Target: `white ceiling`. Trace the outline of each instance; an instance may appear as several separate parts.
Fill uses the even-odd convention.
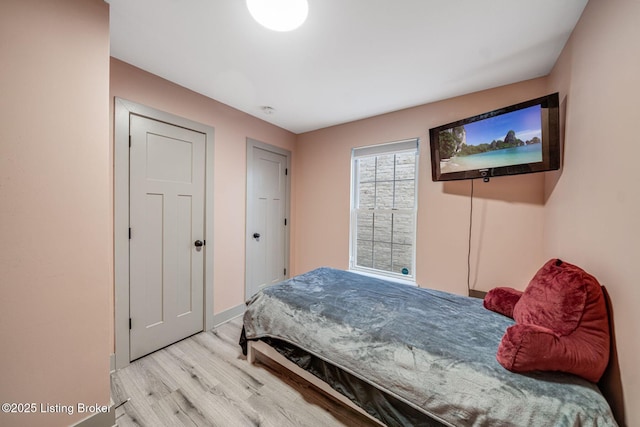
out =
[[[308,20],[296,30],[285,33],[266,30],[252,19],[243,0],[106,0],[111,6],[111,56],[295,133],[300,133],[549,74],[588,0],[309,0]],[[270,106],[276,110],[271,116],[264,113],[261,106]]]

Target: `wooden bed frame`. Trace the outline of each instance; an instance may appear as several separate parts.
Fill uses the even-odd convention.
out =
[[[260,354],[301,378],[317,388],[322,392],[337,401],[363,415],[380,426],[386,426],[380,420],[374,417],[358,406],[345,396],[338,392],[326,383],[314,375],[306,371],[285,357],[272,347],[262,341],[247,341],[247,361],[252,364],[254,363],[258,354]]]

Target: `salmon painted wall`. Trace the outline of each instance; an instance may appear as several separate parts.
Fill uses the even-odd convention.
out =
[[[295,141],[294,134],[209,98],[196,93],[116,59],[111,58],[110,104],[113,111],[113,98],[118,97],[214,127],[214,188],[206,197],[214,197],[214,267],[213,277],[214,291],[214,315],[244,303],[245,293],[245,237],[246,173],[246,137],[289,150],[293,153]],[[291,251],[295,253],[295,246],[292,242]]]
[[[607,386],[616,397],[613,407],[621,423],[631,426],[640,424],[640,368],[638,361],[640,350],[640,290],[638,264],[640,229],[640,207],[639,170],[640,146],[636,130],[640,117],[640,2],[629,0],[591,1],[588,5],[550,76],[550,88],[560,91],[566,112],[564,169],[547,182],[548,201],[545,211],[544,251],[547,256],[558,256],[579,265],[597,277],[607,290],[611,301],[617,353],[610,373],[613,377]]]
[[[294,257],[297,274],[323,265],[346,269],[349,264],[349,244],[351,148],[418,137],[420,141],[416,272],[418,285],[463,294],[467,293],[467,258],[471,181],[436,183],[431,178],[428,128],[547,94],[546,79],[536,79],[362,120],[299,135],[294,165],[296,172],[296,250]],[[495,286],[511,286],[523,289],[542,263],[542,238],[544,211],[544,173],[509,177],[494,178],[488,183],[475,180],[470,287],[479,290],[487,290]]]
[[[110,400],[109,369],[110,339],[113,333],[109,302],[112,284],[112,251],[109,161],[108,78],[109,66],[109,6],[101,0],[3,0],[0,4],[0,182],[0,361],[2,375],[0,382],[0,402],[36,403],[36,414],[0,414],[0,426],[64,426],[72,424],[92,414],[78,412],[78,403],[108,405]],[[70,406],[74,411],[43,412],[41,404]]]

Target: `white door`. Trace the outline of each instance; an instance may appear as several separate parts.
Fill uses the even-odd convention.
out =
[[[130,361],[203,330],[204,202],[205,162],[205,134],[132,114],[130,121],[130,350]]]
[[[249,143],[248,170],[247,218],[247,237],[246,298],[250,297],[264,287],[284,280],[287,275],[286,267],[287,263],[286,255],[287,251],[286,231],[287,223],[287,193],[286,188],[287,172],[287,156],[257,147]]]

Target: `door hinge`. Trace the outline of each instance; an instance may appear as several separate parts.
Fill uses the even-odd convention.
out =
[[[132,231],[130,227],[128,230],[128,238],[131,239],[132,237]]]
[[[284,275],[285,277],[287,273],[287,269],[285,268],[284,268]]]
[[[132,145],[132,138],[130,134],[129,136],[129,147],[133,146]]]
[[[288,175],[288,168],[285,168],[285,175]]]
[[[287,226],[287,218],[285,218],[284,221],[284,225]]]
[[[132,320],[133,319],[129,318],[129,328],[131,331],[132,327]]]

